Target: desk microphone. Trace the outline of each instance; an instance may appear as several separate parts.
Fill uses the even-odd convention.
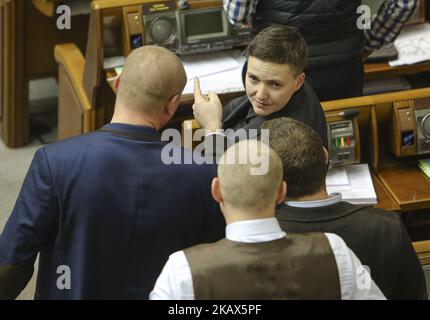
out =
[[[338,113],[326,115],[326,118],[337,117],[341,117],[347,119],[351,119],[359,115],[360,112],[358,110],[354,109],[348,109],[346,110]]]

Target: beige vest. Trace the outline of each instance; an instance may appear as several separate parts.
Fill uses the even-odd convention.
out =
[[[321,299],[340,299],[341,295],[338,270],[333,252],[326,236],[322,233],[307,233],[303,234],[290,234],[285,238],[268,242],[254,243],[246,243],[236,242],[225,239],[212,244],[204,244],[184,250],[187,259],[189,263],[192,275],[195,299]]]

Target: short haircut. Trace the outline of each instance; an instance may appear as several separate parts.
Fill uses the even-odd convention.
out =
[[[296,77],[305,69],[307,61],[307,46],[305,41],[301,35],[296,29],[283,25],[274,25],[263,30],[254,37],[249,46],[249,55],[265,62],[270,62],[280,64],[289,64],[295,77]]]
[[[144,46],[131,52],[127,57],[120,80],[117,97],[126,107],[134,109],[145,109],[145,111],[161,111],[160,106],[164,105],[169,99],[178,94],[181,94],[186,84],[186,76],[182,62],[176,55],[165,48],[157,46]]]
[[[327,170],[326,161],[321,138],[312,128],[301,122],[290,118],[278,118],[273,120],[267,121],[262,124],[262,129],[269,129],[269,144],[279,155],[283,164],[284,174],[284,179],[287,183],[287,197],[295,198],[314,194],[324,187]]]
[[[268,146],[260,141],[254,140],[242,140],[228,148],[219,161],[218,170],[218,177],[221,187],[221,192],[225,203],[235,208],[255,213],[256,211],[266,209],[275,204],[278,191],[282,181],[282,164],[278,155]],[[267,168],[266,173],[261,175],[254,175],[252,169],[263,166]],[[242,161],[246,158],[247,161]],[[260,159],[260,161],[255,160]]]

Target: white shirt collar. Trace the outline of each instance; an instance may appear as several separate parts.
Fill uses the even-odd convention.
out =
[[[332,205],[337,203],[341,201],[342,199],[342,194],[340,193],[334,193],[329,196],[329,198],[322,200],[302,201],[289,201],[285,202],[285,204],[292,207],[305,208],[311,208],[322,207]]]
[[[226,230],[226,238],[232,241],[252,243],[270,241],[279,239],[285,237],[286,233],[282,231],[276,218],[267,218],[263,219],[249,220],[232,223],[227,225]]]

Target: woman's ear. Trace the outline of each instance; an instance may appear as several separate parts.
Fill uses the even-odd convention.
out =
[[[295,92],[299,90],[303,85],[305,80],[305,74],[303,71],[301,74],[296,77],[295,82],[294,90]]]

